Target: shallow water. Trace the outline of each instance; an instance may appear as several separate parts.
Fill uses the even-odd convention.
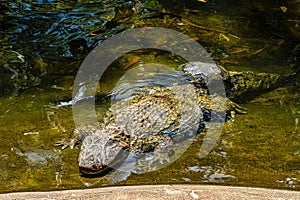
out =
[[[173,6],[161,2],[166,11],[181,15],[187,22],[170,15],[146,18],[133,17],[129,20],[121,17],[121,25],[104,25],[116,14],[112,8],[126,6],[130,11],[132,4],[110,1],[93,10],[88,9],[99,2],[76,4],[69,4],[57,1],[48,4],[22,4],[23,9],[19,10],[19,5],[11,3],[12,11],[9,15],[15,15],[13,23],[9,23],[7,30],[1,30],[1,40],[5,45],[1,51],[1,65],[6,62],[7,52],[14,50],[25,55],[32,51],[38,52],[44,60],[31,61],[29,66],[18,69],[19,65],[10,66],[10,70],[1,67],[0,130],[1,137],[0,158],[0,192],[25,191],[36,191],[121,185],[175,183],[218,184],[289,189],[300,190],[300,160],[299,91],[291,82],[289,87],[284,85],[279,89],[263,95],[255,93],[252,101],[242,105],[248,109],[247,115],[238,115],[232,120],[226,123],[218,143],[206,157],[199,159],[199,150],[203,141],[204,134],[199,136],[185,153],[176,161],[163,169],[143,174],[125,174],[114,172],[101,178],[87,178],[80,176],[77,163],[80,146],[73,149],[62,150],[58,147],[54,147],[55,142],[68,137],[74,126],[71,106],[57,106],[72,99],[73,82],[78,68],[86,54],[98,41],[129,27],[153,26],[166,27],[182,32],[199,41],[218,63],[230,70],[264,72],[286,74],[298,68],[294,63],[296,54],[293,50],[299,40],[298,29],[294,21],[299,13],[293,1],[286,5],[290,12],[285,14],[278,9],[281,4],[271,3],[237,3],[230,1],[210,1],[206,4],[183,1]],[[123,74],[142,65],[158,62],[174,69],[184,61],[177,56],[157,51],[159,52],[136,52],[120,58],[108,68],[101,80],[96,107],[98,118],[102,118],[111,102],[101,98],[113,91],[115,85]],[[26,10],[32,10],[32,16],[38,16],[48,22],[44,26],[36,22],[30,25]],[[70,41],[78,41],[79,37],[87,40],[86,46],[81,43],[68,45]],[[74,28],[75,23],[83,24],[81,32]],[[7,25],[6,19],[1,13],[0,22]],[[18,83],[11,75],[19,72]],[[31,73],[32,65],[37,67],[38,73]],[[56,13],[66,17],[60,22]],[[99,35],[95,37],[86,36],[91,32]],[[12,53],[13,59],[19,61],[16,53]],[[43,33],[51,36],[43,39]],[[64,47],[57,51],[57,45]],[[126,180],[118,182],[123,176]],[[205,27],[199,29],[196,24]],[[84,23],[88,18],[91,23]],[[35,77],[36,79],[29,79],[25,77]],[[125,87],[125,97],[128,91]],[[48,46],[49,41],[54,45]],[[44,61],[48,65],[41,65]],[[122,14],[126,15],[126,9]],[[245,102],[242,98],[239,102]]]
[[[43,92],[39,91],[33,95],[29,93],[19,96],[18,101],[6,100],[10,105],[9,110],[2,102],[2,110],[5,114],[0,115],[1,124],[6,124],[0,128],[3,134],[1,156],[1,192],[48,190],[93,187],[105,186],[112,183],[121,185],[167,183],[179,183],[220,184],[291,189],[299,189],[300,172],[299,167],[299,154],[300,134],[298,124],[300,114],[293,114],[290,106],[267,106],[251,104],[243,105],[248,108],[248,115],[237,115],[235,119],[226,123],[217,145],[205,158],[199,158],[199,152],[202,142],[201,135],[180,158],[168,166],[159,170],[139,175],[132,174],[124,181],[114,183],[114,175],[120,179],[122,174],[112,173],[102,178],[85,178],[80,176],[77,165],[77,159],[79,148],[62,150],[53,146],[55,142],[67,136],[72,129],[72,115],[70,107],[62,107],[58,109],[50,109],[42,106],[50,104],[49,99],[43,99]],[[109,106],[104,104],[98,107],[99,113]],[[26,102],[30,103],[26,106],[18,106]],[[14,110],[11,104],[18,108]],[[18,118],[23,120],[14,120]]]

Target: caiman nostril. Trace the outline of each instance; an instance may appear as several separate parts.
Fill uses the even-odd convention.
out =
[[[92,155],[90,156],[89,156],[88,160],[89,158],[89,161],[93,162],[95,159],[93,155]]]

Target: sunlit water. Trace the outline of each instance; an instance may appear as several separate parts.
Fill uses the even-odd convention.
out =
[[[199,158],[199,150],[203,142],[201,133],[191,146],[178,160],[162,169],[146,173],[130,174],[119,171],[114,171],[103,177],[93,178],[85,178],[80,175],[77,165],[77,158],[80,148],[62,150],[58,147],[54,147],[55,142],[68,137],[74,125],[70,106],[59,106],[61,101],[57,101],[59,96],[69,96],[72,91],[53,88],[48,88],[46,93],[44,89],[31,90],[16,97],[1,99],[1,125],[2,140],[1,161],[1,184],[2,192],[14,191],[43,190],[95,187],[119,184],[186,183],[215,183],[234,185],[298,189],[298,182],[300,178],[299,163],[299,154],[300,135],[298,122],[300,115],[294,111],[296,105],[283,106],[243,105],[248,108],[248,115],[238,115],[233,119],[226,123],[217,146],[205,158]],[[153,74],[149,77],[152,81],[148,82],[145,76],[145,82],[138,80],[129,82],[123,86],[127,77],[142,77],[140,72],[142,65],[137,65],[135,70],[131,70],[121,78],[112,93],[113,101],[125,98],[138,88],[152,83],[153,79],[160,81]],[[173,84],[175,69],[162,67],[161,73],[158,73],[158,77],[168,71],[170,80],[164,80],[165,84]],[[99,102],[96,106],[100,119],[110,105],[106,100]],[[129,166],[128,170],[134,172],[133,168]],[[136,71],[137,76],[132,75]]]
[[[245,70],[274,72],[287,74],[290,67],[286,63],[292,53],[297,34],[293,35],[289,30],[298,30],[293,21],[286,23],[286,19],[294,19],[293,11],[286,15],[275,9],[280,6],[271,4],[265,5],[261,4],[244,6],[227,1],[223,4],[215,1],[205,4],[190,5],[185,1],[177,7],[166,6],[168,12],[173,9],[185,19],[195,24],[203,24],[208,30],[199,29],[194,26],[190,26],[169,15],[163,19],[152,21],[148,19],[132,21],[121,20],[121,25],[105,24],[115,16],[115,2],[108,1],[97,9],[94,3],[83,6],[65,4],[57,0],[47,5],[39,4],[23,4],[23,11],[19,12],[19,4],[11,3],[13,11],[9,15],[14,15],[23,20],[11,23],[1,37],[1,41],[5,45],[1,51],[4,58],[11,49],[23,54],[27,52],[39,52],[49,64],[45,75],[44,66],[36,65],[41,76],[34,74],[39,80],[34,79],[32,84],[27,80],[29,67],[18,71],[13,67],[1,69],[1,87],[10,86],[16,90],[3,95],[7,90],[1,90],[0,109],[0,133],[1,137],[0,158],[0,192],[53,190],[62,189],[97,187],[112,185],[128,185],[170,183],[217,184],[262,187],[292,189],[299,190],[300,174],[300,147],[299,103],[295,99],[287,104],[284,96],[273,98],[268,105],[259,102],[242,105],[249,109],[247,115],[238,115],[232,120],[226,123],[219,140],[214,149],[205,158],[199,158],[199,150],[203,142],[203,136],[199,135],[191,146],[178,160],[162,169],[142,174],[131,174],[115,171],[103,177],[87,178],[81,176],[77,167],[80,145],[73,149],[60,150],[54,143],[68,137],[74,127],[71,106],[58,106],[71,100],[73,80],[81,59],[97,42],[128,27],[130,23],[138,27],[146,24],[172,28],[184,32],[203,44],[215,59],[227,68],[233,70]],[[176,57],[160,52],[142,57],[140,61],[125,69],[130,61],[125,59],[125,63],[112,65],[101,81],[101,92],[96,108],[100,121],[112,102],[122,99],[139,92],[138,88],[148,85],[170,85],[177,81],[176,68],[181,62]],[[30,9],[32,16],[38,16],[41,22],[38,26],[38,19],[34,24],[35,29],[30,28],[31,18],[25,13]],[[19,84],[16,88],[2,80],[14,80],[14,73],[19,73]],[[69,47],[66,43],[80,39],[83,34],[88,46],[82,46],[72,43]],[[70,65],[64,64],[70,62],[64,58],[71,55],[77,58]],[[285,95],[299,97],[299,90],[285,93]],[[121,1],[116,5],[126,5],[129,11],[132,6]],[[73,26],[77,23],[85,24],[80,30]],[[235,15],[233,12],[228,13],[228,8],[241,11]],[[158,61],[163,64],[155,67],[150,64]],[[20,62],[15,52],[13,61]],[[0,18],[1,24],[6,19]],[[61,44],[63,49],[56,49]],[[100,98],[107,95],[111,98]],[[183,11],[183,7],[191,11]],[[248,13],[249,17],[245,17],[244,13]],[[87,17],[89,23],[84,23]],[[209,31],[213,28],[219,31]],[[225,32],[217,32],[224,29]],[[61,54],[62,58],[56,55]]]

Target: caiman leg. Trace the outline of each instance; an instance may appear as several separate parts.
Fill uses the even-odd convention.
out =
[[[216,111],[214,112],[221,113],[229,113],[233,111],[234,112],[238,114],[245,114],[247,113],[246,109],[234,102],[229,99],[230,98],[219,96],[221,95],[214,94],[216,95],[202,95],[198,96],[199,105],[201,105],[202,112],[204,110]]]
[[[62,149],[65,149],[69,147],[72,149],[73,149],[75,145],[79,144],[83,141],[85,137],[94,133],[98,129],[100,128],[95,125],[83,125],[79,127],[74,129],[68,138],[57,142],[56,141],[55,146],[62,146]]]
[[[245,114],[247,113],[246,108],[243,107],[227,98],[226,99],[226,105],[227,103],[226,108],[227,112],[232,112],[232,111],[239,114]]]

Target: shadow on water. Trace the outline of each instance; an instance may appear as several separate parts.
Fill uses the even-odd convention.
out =
[[[210,0],[206,2],[198,1],[178,0],[142,1],[144,9],[137,13],[132,8],[136,6],[134,1],[117,0],[95,1],[37,1],[8,2],[0,1],[0,40],[2,45],[0,49],[0,130],[1,137],[0,158],[0,192],[52,190],[107,186],[111,183],[124,185],[173,183],[216,184],[290,189],[300,190],[300,183],[299,147],[300,143],[299,120],[300,113],[299,90],[299,59],[300,55],[299,36],[299,20],[300,8],[296,1],[224,1]],[[243,102],[248,111],[247,115],[237,115],[231,122],[226,123],[217,146],[204,158],[199,158],[198,154],[203,139],[201,135],[180,158],[166,168],[143,174],[119,175],[125,180],[114,183],[113,173],[103,177],[89,178],[80,176],[77,159],[81,146],[63,150],[54,146],[55,142],[68,137],[74,127],[71,106],[57,106],[71,100],[74,78],[82,61],[93,48],[107,38],[126,29],[153,26],[169,28],[183,33],[198,41],[211,55],[216,62],[231,71],[252,71],[258,73],[270,73],[279,74],[287,78],[274,88],[258,91],[246,91],[243,96],[233,97],[239,102]],[[175,68],[184,61],[172,53],[144,51],[127,54],[116,60],[107,70],[101,80],[96,107],[99,121],[111,104],[102,98],[111,92],[122,75],[131,69],[144,64],[156,62]]]

